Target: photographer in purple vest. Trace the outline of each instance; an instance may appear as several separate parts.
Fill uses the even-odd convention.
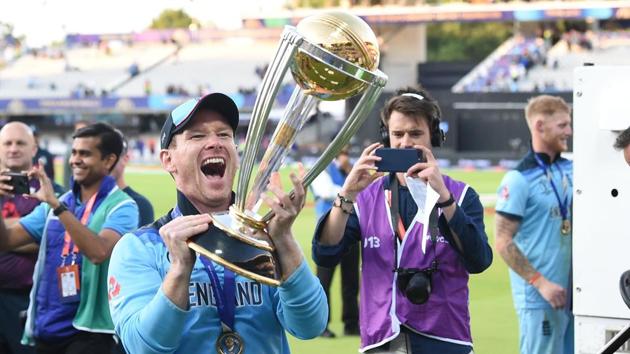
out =
[[[481,273],[492,263],[492,252],[484,229],[483,210],[478,194],[469,186],[442,174],[431,149],[441,145],[445,137],[439,126],[441,111],[435,100],[423,89],[406,88],[398,91],[384,106],[381,116],[383,142],[370,145],[365,149],[349,174],[329,213],[318,222],[313,242],[313,258],[319,266],[333,266],[353,244],[360,241],[362,263],[360,297],[360,309],[361,353],[432,353],[455,354],[473,353],[470,326],[468,283],[469,273]],[[395,148],[413,148],[422,151],[425,160],[414,164],[405,172],[386,175],[375,167],[380,158],[374,152],[383,146]],[[433,206],[425,209],[424,200],[416,193],[424,187],[426,192],[429,185],[439,196]]]

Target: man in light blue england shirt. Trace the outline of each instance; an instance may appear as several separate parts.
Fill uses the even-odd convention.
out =
[[[109,277],[110,308],[115,326],[126,350],[131,353],[184,353],[188,354],[217,352],[228,353],[289,353],[285,330],[298,338],[306,339],[318,336],[325,329],[328,313],[325,295],[317,279],[308,268],[301,251],[291,232],[291,227],[304,203],[305,191],[297,177],[291,174],[296,196],[292,199],[275,184],[270,184],[269,190],[274,195],[262,197],[276,215],[267,227],[275,245],[284,276],[282,285],[274,288],[240,276],[192,252],[186,242],[190,237],[208,231],[211,221],[209,213],[227,210],[234,201],[232,187],[238,161],[234,135],[239,119],[238,109],[230,98],[218,92],[184,103],[173,110],[162,128],[160,159],[164,168],[173,177],[177,190],[177,205],[166,215],[152,224],[124,236],[112,256]],[[235,347],[233,339],[220,341],[228,331],[238,335],[239,341]],[[236,305],[230,312],[226,310],[231,303]]]
[[[572,134],[570,108],[562,98],[544,95],[530,99],[525,114],[532,138],[532,148],[515,169],[505,175],[498,189],[495,242],[497,251],[509,266],[514,303],[519,321],[521,354],[573,354],[573,316],[571,312],[570,284],[572,235],[571,230],[572,174],[572,162],[562,157],[561,153],[568,149],[568,139]]]

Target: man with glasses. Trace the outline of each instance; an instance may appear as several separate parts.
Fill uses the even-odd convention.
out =
[[[299,247],[291,232],[291,227],[304,204],[305,192],[297,175],[290,174],[296,195],[293,199],[276,183],[269,183],[270,194],[262,198],[275,214],[267,229],[274,242],[284,276],[282,285],[274,288],[243,277],[202,256],[198,256],[186,245],[189,238],[209,231],[211,222],[210,213],[227,211],[234,200],[232,187],[238,164],[238,158],[234,136],[239,120],[239,113],[236,105],[229,97],[220,93],[213,93],[198,99],[192,99],[175,108],[166,120],[162,128],[160,157],[163,168],[173,177],[177,191],[177,203],[171,211],[154,223],[125,236],[114,251],[109,276],[110,307],[116,330],[129,353],[207,353],[215,350],[220,353],[289,353],[285,330],[301,339],[313,338],[324,330],[328,313],[324,293],[317,279],[310,271]],[[228,253],[239,253],[242,249],[230,249]],[[234,247],[252,247],[243,243]]]

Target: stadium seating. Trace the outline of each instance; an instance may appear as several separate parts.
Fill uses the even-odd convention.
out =
[[[193,95],[208,91],[217,91],[235,93],[241,90],[254,90],[261,80],[256,74],[256,67],[271,61],[277,42],[241,42],[225,43],[216,42],[194,43],[184,46],[179,53],[151,71],[118,90],[117,94],[124,96],[144,94],[144,84],[148,79],[155,94],[165,94],[170,85],[174,85]]]
[[[173,88],[177,89],[175,94],[196,95],[210,91],[218,91],[231,93],[244,92],[254,92],[260,81],[255,69],[269,62],[275,53],[277,41],[258,41],[233,39],[229,41],[207,41],[200,43],[188,43],[178,51],[175,44],[158,42],[130,44],[118,41],[109,42],[106,48],[99,46],[65,48],[59,55],[53,57],[31,53],[23,55],[11,64],[0,70],[0,98],[11,98],[80,97],[84,95],[99,95],[104,91],[110,95],[121,96],[143,96],[148,93],[161,95],[173,92]],[[132,75],[130,71],[132,64],[140,70],[136,75]]]
[[[491,54],[453,87],[453,92],[485,92],[518,91],[518,81],[525,77],[531,68],[544,62],[546,53],[544,42],[541,38],[526,38],[518,35],[509,39],[500,46]]]
[[[528,77],[520,83],[521,87],[520,91],[556,92],[561,91],[571,91],[573,87],[573,69],[588,63],[592,63],[596,65],[616,65],[627,64],[630,57],[630,32],[601,32],[589,38],[589,43],[586,47],[569,45],[566,38],[556,44],[549,52],[548,64],[531,70]]]
[[[618,31],[612,32],[604,31],[596,33],[589,32],[581,33],[573,31],[565,34],[562,39],[551,48],[545,50],[542,39],[519,39],[515,37],[508,40],[456,84],[453,88],[452,92],[546,92],[550,93],[571,91],[573,87],[573,69],[586,63],[592,63],[598,65],[614,65],[627,64],[627,60],[630,56],[630,31]],[[528,71],[514,64],[527,53],[534,53],[535,63]]]

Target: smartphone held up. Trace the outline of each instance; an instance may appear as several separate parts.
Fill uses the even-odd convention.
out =
[[[15,195],[30,194],[30,188],[29,184],[28,175],[25,173],[5,172],[1,174],[3,175],[12,177],[9,181],[5,181],[6,184],[10,185],[14,188],[11,192]]]
[[[381,160],[376,162],[375,165],[379,172],[406,172],[409,168],[417,163],[425,161],[422,150],[411,148],[380,148],[375,151],[375,155],[381,157]]]

